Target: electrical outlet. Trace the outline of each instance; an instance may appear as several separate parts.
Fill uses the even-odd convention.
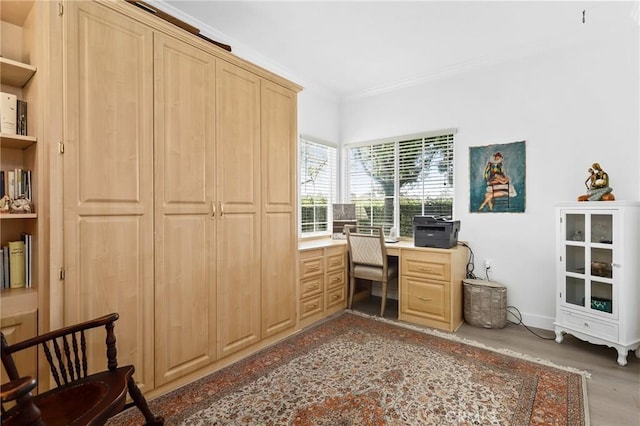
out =
[[[485,269],[488,270],[492,268],[493,263],[491,259],[486,259],[485,262]]]

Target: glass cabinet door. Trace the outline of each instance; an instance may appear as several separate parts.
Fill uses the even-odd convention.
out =
[[[614,271],[612,266],[614,261],[613,238],[614,212],[580,212],[570,211],[563,216],[564,232],[563,251],[564,273],[562,278],[564,282],[564,290],[561,296],[565,306],[601,315],[609,316],[615,313],[616,308],[614,304]]]
[[[614,213],[604,214],[599,213],[597,214],[591,214],[590,221],[591,226],[590,239],[590,301],[589,309],[599,313],[613,314],[615,312],[614,301],[614,291],[613,244],[613,224]]]
[[[564,255],[565,270],[564,277],[564,290],[563,295],[564,303],[577,307],[585,307],[586,286],[585,281],[585,238],[586,232],[585,223],[586,219],[585,214],[579,213],[567,213],[564,219],[565,228]]]

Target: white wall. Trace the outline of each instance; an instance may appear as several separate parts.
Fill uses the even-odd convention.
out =
[[[493,259],[491,279],[504,283],[508,289],[508,304],[515,306],[523,313],[525,324],[551,330],[555,312],[555,235],[554,202],[572,201],[584,192],[588,169],[593,162],[599,162],[610,175],[610,182],[617,200],[640,200],[639,165],[640,159],[638,23],[629,28],[570,46],[466,72],[446,78],[372,97],[347,101],[342,105],[341,124],[342,143],[347,143],[453,127],[458,129],[455,139],[455,218],[461,220],[460,240],[468,241],[475,254],[476,275],[484,278],[484,259]],[[517,214],[469,212],[469,147],[512,142],[526,140],[526,212]]]
[[[337,100],[311,88],[304,88],[298,95],[298,133],[324,140],[338,145],[340,141],[340,126],[339,105]]]

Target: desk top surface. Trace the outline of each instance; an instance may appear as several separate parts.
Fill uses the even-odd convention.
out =
[[[336,246],[346,246],[347,242],[346,240],[337,240],[330,238],[319,238],[317,239],[299,240],[298,247],[301,251]],[[404,239],[394,243],[385,243],[389,255],[396,255],[398,250],[403,249],[411,249],[429,251],[448,251],[460,248],[459,246],[448,249],[435,248],[431,247],[415,247],[413,239]]]

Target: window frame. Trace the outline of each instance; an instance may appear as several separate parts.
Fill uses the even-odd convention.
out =
[[[298,165],[297,169],[298,177],[298,233],[299,239],[330,236],[332,231],[332,204],[336,203],[338,199],[338,182],[340,173],[339,166],[339,149],[337,144],[304,134],[300,134],[298,140]],[[303,144],[308,143],[327,148],[330,155],[333,149],[333,172],[329,171],[329,181],[327,186],[328,190],[326,218],[327,219],[326,230],[316,230],[317,222],[313,221],[314,231],[303,232],[304,227],[303,218],[303,199],[307,194],[303,189],[303,167],[304,163],[303,158]],[[331,159],[328,160],[331,168]]]
[[[410,237],[406,231],[402,233],[400,213],[401,215],[401,200],[403,196],[401,192],[399,175],[400,165],[400,144],[409,142],[420,139],[431,139],[441,137],[450,137],[451,145],[448,152],[451,156],[449,163],[451,178],[451,183],[449,191],[451,195],[451,218],[455,217],[455,213],[454,209],[455,203],[455,136],[458,129],[453,128],[398,136],[374,140],[352,143],[344,145],[341,153],[344,165],[342,172],[344,185],[343,193],[345,194],[346,202],[351,202],[352,173],[351,154],[351,149],[361,147],[388,144],[394,144],[394,185],[392,222],[384,224],[385,232],[389,232],[389,228],[394,227],[399,230],[399,236],[406,238]],[[424,207],[425,194],[423,191],[422,198],[422,214],[425,214]],[[375,217],[371,220],[375,221]]]

